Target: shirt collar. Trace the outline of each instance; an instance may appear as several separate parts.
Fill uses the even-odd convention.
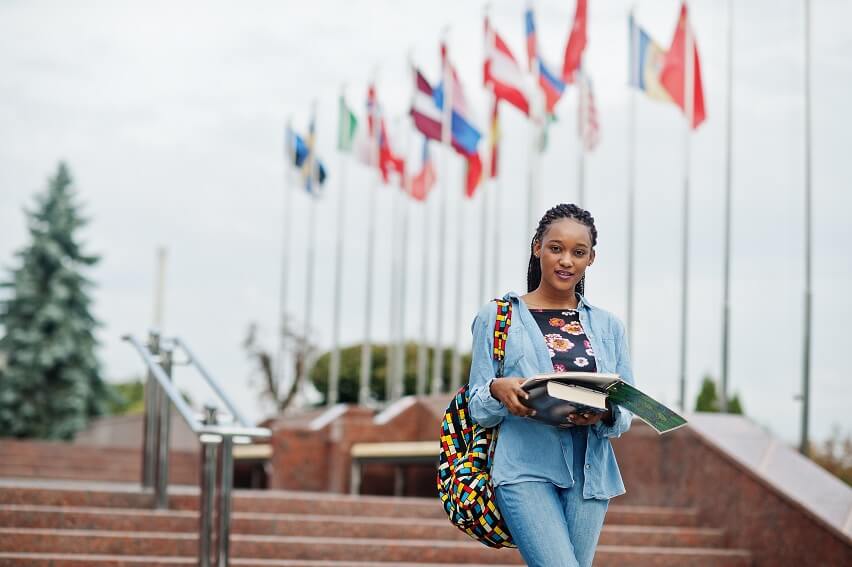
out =
[[[577,295],[578,299],[578,309],[584,308],[587,309],[594,309],[595,307],[587,301],[583,295],[578,293]],[[518,293],[514,291],[510,291],[502,298],[508,301],[514,299],[520,302],[520,297]]]

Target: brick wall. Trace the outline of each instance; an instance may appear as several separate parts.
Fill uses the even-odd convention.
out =
[[[725,527],[730,547],[752,550],[755,566],[793,565],[828,566],[852,565],[852,544],[849,539],[817,519],[805,508],[787,498],[754,473],[686,427],[660,437],[647,426],[637,422],[624,437],[613,442],[628,492],[623,502],[633,504],[647,504],[697,507],[703,524]]]

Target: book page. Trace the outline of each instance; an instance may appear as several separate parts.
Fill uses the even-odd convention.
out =
[[[645,394],[633,386],[620,380],[608,390],[609,400],[633,413],[661,434],[677,429],[687,423],[684,418],[669,408]]]

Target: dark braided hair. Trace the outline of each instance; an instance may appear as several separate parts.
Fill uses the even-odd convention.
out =
[[[531,254],[529,262],[527,281],[528,292],[533,292],[541,283],[541,270],[540,259],[535,256],[534,249],[536,242],[541,243],[544,233],[553,222],[562,219],[573,219],[589,228],[593,249],[597,241],[597,232],[592,215],[586,210],[574,204],[562,204],[555,206],[547,211],[540,220],[536,231],[531,242]],[[585,276],[577,283],[575,291],[581,295],[584,295],[585,281]]]

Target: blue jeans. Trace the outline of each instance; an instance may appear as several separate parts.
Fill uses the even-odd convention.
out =
[[[583,499],[585,439],[587,427],[577,427],[572,430],[574,445],[574,487],[563,488],[548,482],[531,481],[500,485],[496,490],[497,503],[523,558],[529,567],[591,567],[608,505],[608,500]]]

